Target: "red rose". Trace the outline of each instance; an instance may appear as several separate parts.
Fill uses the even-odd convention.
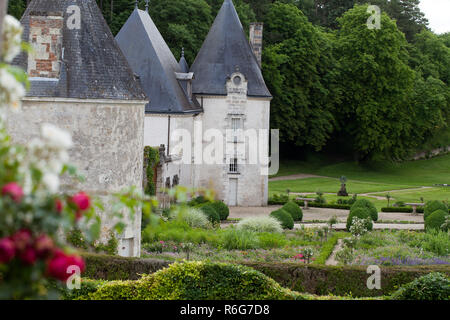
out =
[[[66,281],[72,274],[67,272],[70,266],[78,266],[82,273],[85,269],[85,264],[82,258],[78,256],[74,255],[68,255],[60,250],[56,250],[54,255],[52,259],[48,262],[47,269],[47,273],[52,277],[57,279],[61,281]]]
[[[46,235],[40,235],[35,241],[35,245],[36,253],[39,258],[44,259],[50,255],[54,247],[54,244],[53,239]]]
[[[0,239],[0,264],[7,263],[8,263],[14,258],[15,254],[15,248],[14,243],[11,239],[7,238],[2,238],[4,239]]]
[[[59,213],[63,213],[62,212],[64,208],[64,205],[62,201],[59,199],[58,198],[55,202],[56,211]]]
[[[28,230],[22,229],[24,230],[20,230],[14,234],[11,238],[14,243],[17,250],[21,251],[25,250],[26,247],[30,245],[32,241],[31,232]]]
[[[2,195],[6,195],[10,196],[13,200],[14,201],[18,203],[21,201],[24,195],[23,190],[21,187],[21,186],[14,182],[6,184],[2,188]]]
[[[90,208],[90,199],[88,195],[83,192],[80,192],[72,197],[72,202],[78,207],[79,211],[84,211]]]
[[[20,253],[19,252],[19,257],[22,261],[24,263],[28,265],[32,265],[36,262],[37,258],[37,255],[35,249],[31,246],[29,246],[25,248],[25,250]]]

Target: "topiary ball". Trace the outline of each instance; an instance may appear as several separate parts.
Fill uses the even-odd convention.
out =
[[[449,215],[448,211],[441,210],[437,210],[427,217],[425,221],[425,227],[426,231],[429,231],[433,229],[438,230],[442,230],[441,227],[445,222],[446,221],[446,217]],[[449,230],[446,228],[448,230],[443,230],[445,231]]]
[[[207,203],[210,202],[203,196],[199,196],[195,198],[188,202],[188,205],[191,206],[195,206]]]
[[[351,211],[358,208],[363,208],[367,209],[369,214],[373,221],[378,221],[378,211],[373,203],[366,199],[359,199],[353,204],[350,210]]]
[[[294,221],[291,215],[286,211],[282,209],[281,209],[274,211],[269,215],[275,218],[280,222],[283,229],[293,229],[294,227]]]
[[[443,202],[435,200],[433,201],[427,202],[427,203],[424,208],[424,218],[425,220],[433,213],[438,210],[442,210],[447,212],[448,214],[448,209],[446,205]]]
[[[303,212],[301,208],[294,202],[293,201],[289,201],[281,208],[286,211],[290,214],[294,221],[302,221],[303,216]]]
[[[347,219],[347,222],[346,227],[349,232],[350,228],[353,222],[353,218],[356,217],[362,219],[370,219],[367,221],[369,221],[366,225],[366,227],[369,231],[373,230],[373,224],[371,220],[371,216],[368,209],[366,207],[362,208],[355,208],[351,210],[349,215]]]
[[[219,214],[210,203],[205,203],[207,204],[201,204],[195,207],[198,208],[209,218],[207,219],[213,223],[213,224],[220,223],[221,219]]]
[[[220,218],[221,221],[227,220],[228,217],[230,213],[229,207],[224,203],[221,201],[215,201],[210,204],[219,214]]]

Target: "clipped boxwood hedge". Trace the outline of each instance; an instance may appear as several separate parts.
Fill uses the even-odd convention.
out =
[[[288,202],[281,208],[290,214],[294,221],[302,221],[303,217],[303,212],[301,208],[294,202],[292,201],[290,201]]]
[[[220,216],[220,220],[224,221],[227,220],[228,217],[230,213],[229,207],[223,202],[221,201],[215,201],[210,204],[216,211],[219,215]]]
[[[221,219],[219,214],[212,205],[211,203],[204,203],[206,204],[201,204],[196,206],[196,208],[198,208],[207,216],[209,221],[213,223],[213,224],[220,223]]]
[[[446,211],[446,213],[449,209],[443,202],[435,200],[436,201],[431,201],[426,204],[424,210],[424,219],[426,220],[430,215],[436,211],[441,210]]]
[[[245,266],[222,263],[202,262],[183,262],[181,263],[174,263],[167,268],[150,275],[144,275],[137,281],[115,281],[100,286],[97,291],[88,294],[81,298],[92,300],[289,300],[298,299],[302,296],[282,287],[276,281],[253,269]]]
[[[345,210],[350,210],[351,206],[352,205],[342,204],[331,204],[327,203],[325,204],[314,202],[309,202],[307,207],[322,208],[336,209]],[[284,205],[288,202],[290,202],[288,200],[280,199],[269,199],[268,204],[271,205]],[[291,200],[301,207],[305,205],[304,201],[296,200]]]
[[[413,208],[411,207],[385,207],[381,209],[382,212],[389,213],[411,213],[413,212]]]
[[[348,232],[353,223],[353,218],[358,217],[356,218],[372,220],[368,209],[363,207],[355,207],[357,208],[352,208],[349,215],[348,214],[346,226]],[[371,231],[373,229],[373,225],[372,221],[371,221],[366,224],[366,226],[367,230]]]
[[[264,263],[252,262],[242,264],[259,271],[278,282],[281,286],[299,292],[321,295],[327,295],[331,294],[341,296],[352,293],[353,297],[376,297],[390,295],[401,286],[409,283],[415,279],[433,272],[440,272],[450,277],[450,270],[447,265],[429,266],[381,266],[381,290],[369,290],[366,285],[368,277],[366,266],[348,266],[340,267],[311,264],[307,265],[296,263]],[[118,280],[136,280],[141,278],[140,274],[150,274],[169,266],[171,262],[148,259],[126,258],[89,254],[82,255],[86,261],[87,269],[83,277],[95,279]]]
[[[366,199],[359,199],[352,205],[350,210],[351,212],[356,209],[359,208],[361,208],[367,210],[369,214],[373,221],[378,221],[378,211],[375,206],[372,202]]]
[[[283,229],[293,229],[294,227],[294,221],[291,215],[286,211],[282,209],[281,209],[274,211],[269,215],[275,218],[280,222]]]
[[[438,210],[436,211],[435,211],[425,219],[425,227],[426,231],[429,231],[433,229],[438,230],[440,230],[442,225],[446,222],[446,217],[450,214],[448,214],[447,210]],[[448,230],[443,230],[446,231]]]

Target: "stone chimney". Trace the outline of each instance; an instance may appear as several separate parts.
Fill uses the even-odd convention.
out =
[[[250,35],[249,37],[251,46],[256,57],[259,65],[261,68],[262,57],[263,35],[263,23],[260,22],[250,23]]]
[[[28,55],[28,73],[29,77],[36,77],[58,79],[60,74],[62,47],[62,35],[64,22],[62,13],[53,13],[50,15],[44,15],[38,12],[32,12],[30,15],[30,23],[29,42],[33,48],[33,52]]]

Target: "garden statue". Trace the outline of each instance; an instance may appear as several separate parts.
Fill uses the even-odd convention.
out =
[[[347,178],[344,176],[343,175],[340,179],[341,184],[341,188],[339,192],[338,191],[338,196],[347,197],[348,195],[348,191],[347,193],[346,186]]]

